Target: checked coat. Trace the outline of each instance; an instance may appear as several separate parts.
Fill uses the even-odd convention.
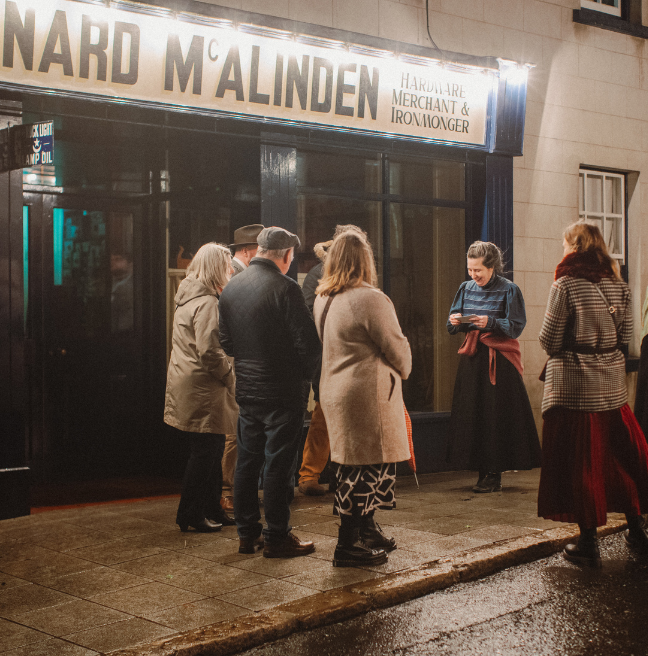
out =
[[[625,372],[625,359],[620,349],[610,353],[577,353],[569,349],[583,345],[598,349],[605,349],[629,343],[632,332],[632,318],[630,289],[627,284],[614,278],[607,277],[600,280],[598,286],[610,305],[614,306],[616,313],[610,314],[605,302],[596,289],[596,285],[584,278],[567,275],[556,280],[552,286],[539,339],[542,347],[549,355],[546,369],[542,410],[543,414],[553,407],[558,406],[585,412],[600,412],[619,408],[627,403]]]

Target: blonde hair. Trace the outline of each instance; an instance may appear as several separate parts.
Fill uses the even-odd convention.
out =
[[[359,230],[347,230],[336,235],[326,257],[323,276],[316,290],[317,295],[326,296],[339,293],[357,287],[364,283],[377,286],[377,276],[372,248],[365,236]]]
[[[502,274],[504,270],[503,254],[501,250],[498,246],[491,242],[475,241],[469,246],[467,253],[467,258],[476,259],[482,259],[483,266],[488,269],[494,269],[495,274]]]
[[[197,252],[191,261],[187,269],[186,277],[189,279],[195,279],[201,282],[208,290],[217,295],[219,294],[230,279],[231,253],[228,248],[220,244],[214,242],[210,242],[203,245]]]
[[[618,280],[622,280],[618,263],[610,255],[604,239],[598,227],[583,221],[579,221],[568,226],[563,234],[564,239],[574,252],[580,253],[591,252],[595,253],[601,265],[605,267],[609,267],[614,275]]]

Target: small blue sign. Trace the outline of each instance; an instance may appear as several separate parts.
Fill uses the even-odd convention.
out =
[[[53,164],[54,144],[54,126],[53,121],[44,122],[20,126],[27,132],[25,142],[26,147],[22,157],[24,157],[22,167],[27,167]]]

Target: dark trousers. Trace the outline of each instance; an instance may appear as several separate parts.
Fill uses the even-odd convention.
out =
[[[220,507],[220,501],[223,483],[221,461],[225,444],[225,434],[183,432],[184,437],[190,440],[191,448],[190,454],[184,474],[181,497],[177,513],[176,523],[181,524],[199,522],[205,518],[212,519],[217,516],[217,511]]]
[[[275,408],[263,405],[240,406],[237,436],[238,457],[235,476],[234,512],[240,538],[256,538],[261,534],[262,528],[258,497],[258,483],[260,471],[265,462],[263,483],[264,497],[264,509],[267,528],[263,530],[264,538],[269,543],[281,541],[290,531],[290,504],[294,497],[294,478],[297,460],[296,456],[303,427],[305,407],[301,406],[293,408]]]

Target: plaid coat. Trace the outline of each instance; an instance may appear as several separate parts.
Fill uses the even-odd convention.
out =
[[[598,285],[608,302],[615,307],[616,312],[612,315],[592,282],[580,277],[563,276],[553,283],[539,339],[542,346],[550,357],[547,363],[542,408],[543,414],[555,405],[586,412],[599,412],[619,408],[627,402],[625,374],[625,359],[620,350],[604,354],[583,354],[570,351],[570,345],[585,345],[601,349],[629,343],[632,332],[632,319],[630,290],[627,284],[612,278],[603,278]]]

